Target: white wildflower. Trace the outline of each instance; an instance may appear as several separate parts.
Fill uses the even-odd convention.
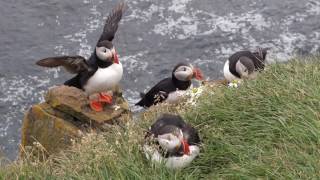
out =
[[[196,105],[196,102],[197,100],[201,95],[204,89],[204,86],[201,86],[197,88],[191,88],[186,92],[188,93],[186,93],[189,98],[188,99],[187,103],[191,104],[192,105]]]
[[[228,87],[234,88],[238,88],[239,86],[242,82],[241,80],[233,80],[232,82],[228,83]]]
[[[121,107],[118,105],[114,105],[113,107],[115,111],[119,110]]]
[[[33,144],[34,146],[39,148],[43,146],[38,142],[33,142]]]

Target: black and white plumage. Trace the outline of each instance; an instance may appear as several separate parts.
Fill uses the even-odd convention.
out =
[[[142,99],[137,103],[135,104],[144,107],[149,107],[156,104],[161,102],[166,101],[169,103],[174,103],[178,101],[183,95],[186,89],[187,90],[191,85],[191,79],[194,78],[199,79],[197,80],[202,80],[203,78],[202,72],[198,68],[194,68],[192,65],[183,63],[179,63],[179,64],[175,66],[172,72],[172,77],[166,78],[162,80],[148,91],[146,94],[142,94]]]
[[[224,76],[228,82],[231,82],[235,80],[246,79],[254,79],[259,71],[261,71],[264,69],[267,52],[270,48],[258,48],[258,50],[254,52],[246,51],[240,51],[235,53],[229,57],[229,58],[225,63],[223,71],[224,72]]]
[[[45,67],[55,67],[62,66],[69,72],[77,75],[71,79],[66,81],[64,84],[69,86],[73,86],[84,90],[87,94],[89,96],[95,93],[107,92],[117,85],[122,78],[123,72],[122,65],[118,58],[116,51],[112,42],[115,36],[116,30],[117,32],[119,22],[125,9],[125,3],[121,3],[116,6],[108,16],[105,23],[102,35],[100,37],[96,45],[95,50],[87,61],[83,56],[71,56],[51,57],[47,58],[37,61],[37,65]],[[105,100],[109,102],[108,95],[105,94],[101,97],[107,97]],[[101,107],[98,107],[97,111],[101,111]],[[99,105],[99,102],[96,102],[96,105]]]
[[[199,155],[200,151],[199,144],[200,146],[200,138],[196,129],[189,125],[185,123],[183,119],[180,116],[168,114],[164,114],[152,125],[147,133],[145,140],[144,151],[148,159],[154,162],[163,163],[169,168],[177,169],[178,168],[183,168],[187,166]]]

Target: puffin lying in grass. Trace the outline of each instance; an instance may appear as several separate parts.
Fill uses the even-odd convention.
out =
[[[258,72],[262,71],[264,69],[267,52],[270,48],[258,48],[257,51],[253,52],[247,51],[241,51],[237,52],[230,56],[228,60],[225,63],[224,68],[223,70],[225,79],[230,83],[238,82],[242,79],[252,79],[256,78]]]
[[[203,79],[203,75],[200,69],[196,68],[194,68],[191,64],[179,63],[174,68],[172,73],[172,77],[166,78],[162,80],[148,91],[146,94],[141,94],[142,99],[137,103],[136,104],[136,105],[144,107],[149,107],[156,104],[164,101],[170,103],[175,103],[180,100],[184,93],[191,85],[191,80],[194,78],[198,80],[202,80]]]
[[[63,84],[84,90],[88,96],[90,101],[90,106],[93,110],[98,112],[103,110],[103,103],[112,104],[112,90],[119,82],[122,78],[123,72],[123,68],[119,59],[112,41],[118,28],[119,21],[121,20],[125,7],[125,3],[119,3],[108,16],[102,34],[99,39],[94,51],[88,61],[83,56],[71,56],[51,57],[40,60],[35,64],[45,67],[55,67],[62,66],[69,72],[77,75]]]
[[[145,143],[143,149],[145,154],[147,158],[153,162],[160,163],[164,163],[166,167],[173,169],[183,168],[187,166],[199,155],[200,151],[200,139],[197,130],[191,126],[185,123],[181,117],[176,115],[164,114],[151,126],[145,138]]]

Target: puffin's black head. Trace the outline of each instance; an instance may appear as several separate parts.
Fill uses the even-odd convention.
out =
[[[256,48],[258,49],[254,52],[252,53],[256,56],[260,58],[258,59],[262,59],[260,60],[265,61],[267,53],[267,51],[271,49],[272,48]]]
[[[160,127],[155,135],[158,135],[156,136],[166,134],[171,134],[177,137],[179,137],[183,135],[181,130],[176,126],[174,125],[165,125],[161,127]]]
[[[119,64],[119,62],[117,54],[113,45],[111,41],[106,40],[104,41],[98,42],[95,52],[99,60],[106,62],[116,63]]]
[[[172,75],[177,79],[181,81],[189,81],[193,78],[197,79],[198,80],[202,80],[203,78],[203,76],[201,70],[199,68],[195,68],[190,64],[180,63],[178,64],[177,64],[173,70]]]

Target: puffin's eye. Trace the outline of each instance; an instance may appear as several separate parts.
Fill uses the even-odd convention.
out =
[[[106,53],[107,51],[106,47],[105,49],[104,47],[103,52]]]
[[[188,69],[185,67],[183,67],[183,71],[186,71]]]

